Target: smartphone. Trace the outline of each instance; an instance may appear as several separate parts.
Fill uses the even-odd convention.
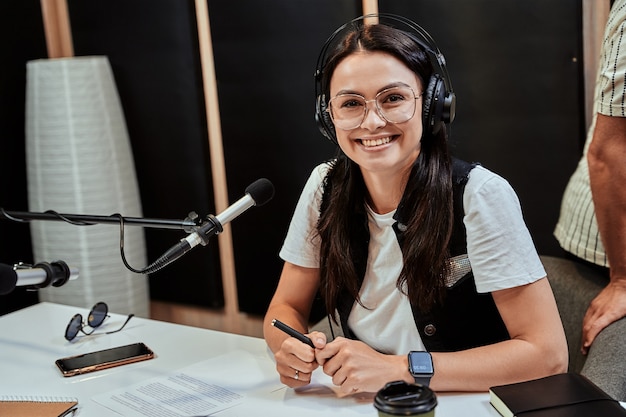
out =
[[[64,376],[67,377],[87,373],[135,362],[151,359],[154,357],[154,352],[143,343],[136,343],[112,348],[69,357],[56,360],[56,364]]]

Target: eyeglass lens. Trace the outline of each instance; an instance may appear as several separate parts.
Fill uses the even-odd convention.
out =
[[[65,338],[69,341],[73,340],[81,329],[82,327],[82,314],[77,314],[72,317],[67,327],[65,334]]]
[[[371,100],[366,100],[363,96],[356,94],[340,94],[332,98],[329,103],[330,114],[336,127],[345,130],[353,129],[361,125],[367,114],[369,102],[375,101],[376,109],[379,115],[388,122],[393,123],[402,123],[411,119],[414,115],[416,107],[416,101],[419,97],[414,94],[413,90],[409,87],[393,87],[382,91],[377,94],[375,99]]]
[[[100,325],[104,320],[107,316],[108,310],[108,306],[103,302],[97,302],[94,306],[90,312],[87,322],[90,327],[96,327]]]

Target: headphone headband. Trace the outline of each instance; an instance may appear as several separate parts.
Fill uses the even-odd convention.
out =
[[[456,99],[448,73],[444,57],[431,36],[426,30],[408,18],[392,14],[378,13],[358,17],[342,25],[331,34],[323,46],[318,56],[316,70],[314,75],[315,79],[316,108],[315,117],[321,133],[333,142],[337,143],[334,125],[327,111],[328,101],[322,84],[323,72],[328,62],[328,52],[335,43],[340,34],[361,24],[368,18],[377,18],[379,23],[403,31],[422,48],[428,57],[434,70],[430,80],[424,80],[426,87],[424,97],[423,113],[424,129],[428,128],[433,135],[437,133],[444,124],[450,124],[454,119],[455,115]],[[402,24],[404,28],[398,28],[394,24]]]

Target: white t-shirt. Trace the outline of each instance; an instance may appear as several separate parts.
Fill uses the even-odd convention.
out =
[[[546,276],[545,272],[523,219],[519,200],[509,183],[501,177],[481,166],[477,166],[471,171],[465,189],[463,201],[465,213],[464,222],[466,228],[468,256],[473,271],[478,292],[485,293],[531,283]],[[411,350],[426,350],[414,322],[410,302],[395,286],[402,267],[402,254],[393,228],[395,211],[384,214],[376,214],[368,207],[368,219],[370,235],[366,273],[360,292],[361,300],[366,309],[355,302],[347,323],[358,338],[380,352],[395,354],[405,354]],[[304,188],[297,205],[280,255],[283,260],[304,267],[319,268],[319,238],[315,232],[323,190],[323,181],[328,169],[328,164],[321,164],[314,169]]]

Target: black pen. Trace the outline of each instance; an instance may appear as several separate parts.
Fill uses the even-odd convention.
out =
[[[271,325],[275,327],[289,335],[310,346],[315,349],[314,345],[310,338],[280,321],[276,319],[272,319]]]

